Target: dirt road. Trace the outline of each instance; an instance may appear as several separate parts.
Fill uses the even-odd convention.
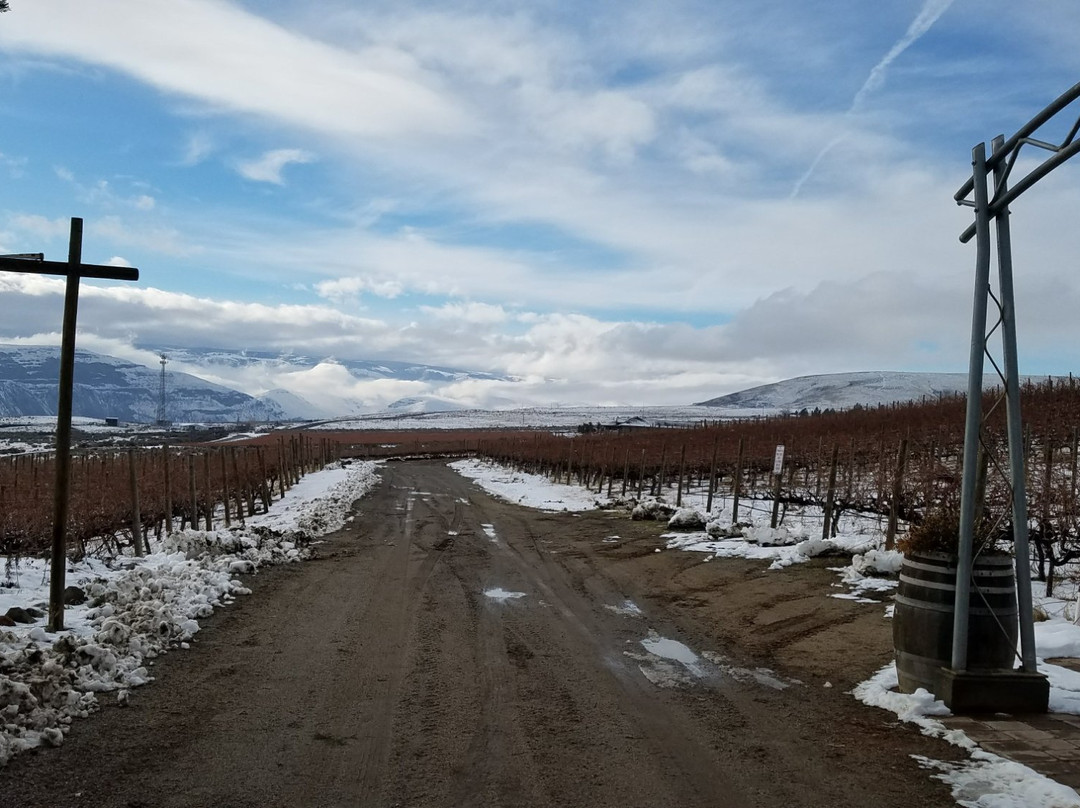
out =
[[[190,650],[173,652],[154,667],[158,681],[133,693],[129,708],[111,707],[75,726],[63,748],[20,757],[0,773],[0,806],[129,808],[297,806],[539,806],[626,807],[952,806],[947,790],[911,761],[911,753],[940,757],[950,752],[857,702],[844,691],[882,665],[891,650],[881,608],[824,597],[836,576],[818,564],[772,573],[753,561],[709,562],[691,553],[656,552],[660,527],[613,514],[544,514],[496,501],[439,463],[391,463],[379,488],[360,503],[356,520],[323,547],[319,561],[264,572],[253,578],[255,593],[213,617]]]

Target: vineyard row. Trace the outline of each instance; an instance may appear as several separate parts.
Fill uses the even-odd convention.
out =
[[[72,457],[69,496],[68,545],[78,557],[97,550],[116,552],[129,544],[138,555],[150,548],[150,536],[158,539],[176,529],[228,527],[269,508],[276,494],[279,498],[304,475],[337,458],[337,445],[330,440],[290,434],[272,444],[253,447],[237,445],[97,451]],[[0,457],[0,555],[11,557],[44,553],[51,541],[56,459],[50,454]]]
[[[618,429],[587,426],[573,438],[543,433],[491,434],[475,444],[478,455],[559,481],[574,481],[597,492],[639,498],[672,490],[677,503],[691,486],[708,491],[708,506],[720,493],[734,500],[736,521],[739,500],[775,500],[777,512],[790,505],[819,506],[824,516],[824,536],[832,533],[844,511],[876,513],[890,518],[890,541],[898,521],[916,523],[933,512],[958,513],[963,441],[964,397],[944,397],[935,401],[856,410],[722,422],[685,429]],[[1080,559],[1080,514],[1077,465],[1080,454],[1080,388],[1071,383],[1026,385],[1023,390],[1026,471],[1031,539],[1039,574],[1052,578],[1056,566]],[[1011,488],[1001,469],[1008,467],[1003,407],[989,393],[983,409],[992,413],[984,431],[979,477],[984,529],[1001,537],[1011,536]],[[780,472],[775,474],[777,446],[784,446]]]

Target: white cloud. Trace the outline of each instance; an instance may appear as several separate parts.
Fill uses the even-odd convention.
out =
[[[510,318],[507,312],[502,306],[473,302],[464,302],[460,303],[448,303],[438,307],[422,306],[421,311],[437,319],[464,326],[477,324],[492,325],[505,323]]]
[[[356,301],[362,293],[367,292],[382,298],[393,299],[403,293],[403,286],[399,281],[357,276],[350,276],[326,281],[318,282],[315,286],[316,293],[322,298],[339,303]]]
[[[201,251],[197,245],[187,243],[183,235],[172,227],[131,222],[119,216],[104,216],[86,221],[86,232],[92,236],[105,239],[115,245],[125,247],[137,247],[143,250],[173,256],[191,256]]]
[[[143,265],[150,250],[174,278],[224,273],[231,289],[256,281],[263,306],[131,286],[88,293],[85,324],[103,339],[300,349],[320,355],[368,355],[508,371],[527,377],[536,397],[553,376],[552,396],[631,401],[646,396],[683,400],[694,390],[799,373],[884,367],[963,367],[971,251],[955,240],[971,216],[950,199],[967,172],[970,142],[1030,117],[1029,97],[1053,98],[1057,80],[1078,58],[1064,30],[996,0],[982,17],[942,16],[949,0],[907,7],[776,4],[760,9],[732,2],[573,6],[428,5],[332,0],[264,9],[203,0],[137,3],[36,0],[0,27],[3,50],[113,68],[163,92],[182,122],[167,142],[190,170],[144,186],[95,165],[91,148],[77,171],[107,180],[77,182],[71,170],[56,170],[94,210],[87,229],[106,249]],[[1076,193],[1046,183],[1014,209],[1022,343],[1060,356],[1077,342],[1067,310],[1077,235],[1067,222]],[[1019,24],[1027,44],[1054,41],[1059,52],[1049,80],[1033,60],[1021,90],[986,86],[979,78],[997,64],[989,52],[946,52],[926,34],[931,25],[948,26],[950,41],[975,44],[991,25],[999,32]],[[203,180],[231,167],[256,181],[282,184],[286,167],[319,154],[328,186],[288,188],[273,214],[228,191]],[[41,206],[3,223],[2,244],[21,250],[24,240],[66,237],[68,223]],[[54,301],[38,287],[25,288],[8,332],[24,334]],[[325,302],[317,306],[273,304],[285,289],[313,291]],[[461,395],[489,401],[508,394],[500,384],[463,386]],[[813,197],[785,198],[808,165],[814,174]],[[296,144],[237,165],[224,155],[257,155],[265,143]],[[982,108],[974,99],[996,94],[1002,103]],[[356,317],[359,298],[379,315]],[[1044,15],[1070,21],[1074,10]]]
[[[285,184],[281,175],[284,168],[290,164],[304,164],[312,162],[316,159],[314,155],[301,149],[289,148],[268,151],[258,158],[248,161],[239,161],[236,166],[238,172],[246,178],[254,181],[267,182],[280,185]]]
[[[201,101],[219,109],[269,116],[342,135],[367,137],[412,135],[418,132],[445,135],[462,129],[468,123],[460,111],[434,88],[435,79],[402,60],[391,62],[378,53],[336,48],[291,32],[232,4],[210,0],[154,0],[134,5],[124,0],[101,0],[91,6],[79,0],[37,0],[25,4],[0,29],[0,43],[8,49],[76,58],[117,69],[164,90]]]
[[[71,225],[69,219],[51,219],[35,214],[16,214],[10,218],[8,223],[10,227],[21,234],[50,240],[69,236]]]
[[[181,159],[181,164],[187,166],[195,166],[207,159],[214,152],[216,147],[212,137],[204,131],[198,131],[189,135]]]

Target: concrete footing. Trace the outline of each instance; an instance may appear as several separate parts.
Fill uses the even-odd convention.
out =
[[[939,669],[935,693],[955,714],[998,712],[1018,714],[1029,713],[1044,713],[1048,712],[1049,684],[1046,675],[1019,670],[981,671],[957,671],[943,667]]]

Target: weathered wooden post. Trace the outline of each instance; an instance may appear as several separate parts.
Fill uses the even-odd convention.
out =
[[[231,525],[231,498],[230,483],[228,475],[227,462],[225,450],[223,449],[219,451],[222,480],[224,516],[224,524],[227,530]]]
[[[714,440],[710,468],[707,498],[706,512],[711,513],[713,504],[713,500],[716,487],[716,475],[719,435]]]
[[[831,458],[826,499],[824,509],[824,522],[822,534],[822,539],[826,540],[830,539],[832,535],[831,530],[832,526],[835,497],[836,482],[839,448],[839,444],[834,444]]]
[[[188,454],[188,461],[189,489],[189,504],[188,527],[192,530],[197,530],[199,525],[199,518],[197,497],[195,459],[194,454]]]
[[[686,445],[683,443],[680,453],[680,462],[679,466],[677,490],[676,506],[681,507],[682,503],[683,483],[683,479],[685,472],[685,465]]]
[[[773,505],[772,508],[770,525],[773,530],[777,527],[779,519],[780,504],[782,487],[782,477],[785,448],[784,444],[778,444],[775,451],[773,468],[772,472],[774,477]]]
[[[66,284],[61,346],[57,417],[56,454],[56,477],[54,496],[48,631],[55,632],[64,630],[64,608],[63,593],[66,586],[66,550],[70,484],[70,450],[75,346],[79,285],[81,277],[135,281],[140,277],[137,269],[82,264],[83,219],[72,217],[70,227],[68,262],[45,261],[43,254],[24,254],[13,256],[0,256],[0,271],[66,276]]]
[[[738,520],[739,507],[740,501],[740,491],[742,479],[742,468],[744,460],[744,438],[740,437],[738,447],[738,451],[734,476],[733,489],[732,528],[734,528]]]
[[[136,556],[141,557],[145,555],[142,530],[140,505],[135,450],[131,447],[128,451],[130,492],[132,512],[131,527],[133,546]]]
[[[162,456],[164,467],[165,507],[165,529],[166,535],[171,535],[173,531],[173,506],[172,491],[171,468],[171,458],[168,444],[166,443],[162,448]]]
[[[890,509],[885,541],[885,550],[895,550],[895,542],[900,506],[900,500],[902,496],[904,478],[906,471],[908,442],[906,438],[901,440],[899,447],[890,503]]]

